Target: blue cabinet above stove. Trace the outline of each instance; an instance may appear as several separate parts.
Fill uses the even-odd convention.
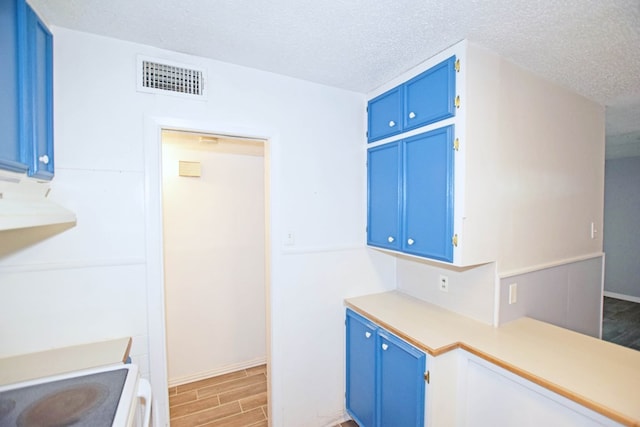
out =
[[[4,65],[0,71],[0,169],[25,174],[38,179],[51,180],[54,174],[53,149],[53,52],[52,35],[44,23],[24,0],[7,0],[0,3],[0,62]]]

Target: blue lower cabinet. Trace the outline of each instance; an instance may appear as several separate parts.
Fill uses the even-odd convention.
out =
[[[346,353],[347,374],[346,383],[346,407],[352,417],[360,427],[373,427],[375,422],[376,397],[375,392],[375,373],[376,369],[375,358],[377,335],[377,326],[348,309],[346,321],[346,334],[347,338]]]
[[[426,371],[426,355],[404,341],[381,329],[379,335],[380,356],[379,361],[379,387],[378,418],[380,427],[393,426],[407,426],[424,427],[425,382],[424,375]]]
[[[424,421],[426,389],[424,375],[426,371],[426,354],[351,310],[347,309],[346,324],[346,407],[349,414],[360,427],[423,427]]]

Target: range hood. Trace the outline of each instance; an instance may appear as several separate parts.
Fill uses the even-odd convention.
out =
[[[0,231],[43,226],[61,224],[76,225],[76,214],[48,199],[50,187],[49,182],[36,181],[17,174],[2,172],[0,176]]]

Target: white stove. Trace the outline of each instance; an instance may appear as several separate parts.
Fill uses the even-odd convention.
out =
[[[140,378],[137,365],[129,364],[118,364],[41,378],[34,380],[0,386],[0,427],[52,427],[56,426],[101,427],[150,427],[151,387],[147,380]]]

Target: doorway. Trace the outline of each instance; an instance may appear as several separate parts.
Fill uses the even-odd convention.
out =
[[[177,412],[186,423],[191,412],[190,405],[196,408],[201,419],[204,403],[200,396],[211,402],[211,415],[233,416],[231,401],[224,409],[223,393],[235,396],[249,393],[253,401],[265,401],[263,411],[266,417],[266,380],[256,382],[257,375],[266,376],[267,343],[266,238],[266,189],[265,140],[224,135],[170,130],[162,130],[161,156],[165,311],[165,324],[167,359],[167,375],[169,390],[198,389],[197,393],[172,397],[171,420]],[[207,387],[207,383],[220,384],[226,379],[238,380],[241,375],[250,377],[226,385],[234,390],[218,387]],[[213,394],[217,390],[217,399],[212,399],[207,390]]]

